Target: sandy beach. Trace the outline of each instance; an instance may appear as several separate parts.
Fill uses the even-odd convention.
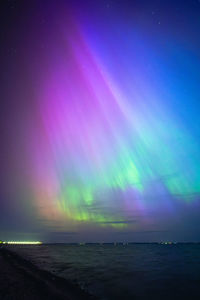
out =
[[[0,299],[63,299],[67,300],[90,299],[94,298],[85,292],[80,289],[80,287],[75,284],[71,283],[48,272],[40,270],[30,262],[24,259],[15,253],[5,247],[1,247],[0,250]]]

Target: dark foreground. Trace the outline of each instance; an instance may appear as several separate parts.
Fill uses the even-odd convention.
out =
[[[92,299],[92,297],[82,290],[77,286],[63,279],[53,275],[49,272],[40,270],[30,262],[21,258],[21,257],[5,248],[0,248],[0,299],[18,300],[25,299],[66,299],[64,300]]]
[[[23,245],[3,246],[0,250],[0,299],[69,299],[73,300],[80,299],[90,299],[89,293],[100,299],[105,300],[180,300],[200,299],[200,244],[177,244],[167,245],[157,244],[130,244],[126,245],[120,244],[87,244],[83,245],[71,244],[63,244]]]

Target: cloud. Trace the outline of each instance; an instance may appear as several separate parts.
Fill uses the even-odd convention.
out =
[[[99,222],[97,223],[106,224],[130,224],[138,222],[135,220],[123,220],[121,221],[109,221]]]
[[[55,232],[48,232],[49,235],[58,235],[56,236],[61,235],[63,236],[68,235],[66,236],[71,235],[76,235],[80,233],[76,232],[69,232],[71,231],[67,232],[59,232],[53,231]]]
[[[166,230],[151,230],[147,231],[129,231],[115,232],[115,234],[145,234],[158,233],[169,232]]]

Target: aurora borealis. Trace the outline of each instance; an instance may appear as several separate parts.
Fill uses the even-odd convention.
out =
[[[157,1],[57,1],[33,1],[29,6],[24,2],[17,1],[4,7],[10,18],[4,20],[7,39],[4,43],[3,56],[4,83],[2,127],[3,131],[3,147],[1,207],[5,217],[2,221],[3,234],[13,238],[13,232],[32,234],[38,238],[50,234],[50,240],[56,240],[59,234],[67,235],[66,239],[111,240],[146,240],[158,240],[165,238],[184,240],[186,231],[192,232],[191,239],[197,239],[199,222],[200,168],[199,112],[200,46],[199,30],[200,26],[200,2],[193,1],[168,1],[164,4]]]

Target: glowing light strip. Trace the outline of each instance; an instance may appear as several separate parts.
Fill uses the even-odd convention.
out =
[[[8,242],[3,242],[3,244],[12,244],[27,245],[38,245],[43,243],[39,241],[6,241]]]

